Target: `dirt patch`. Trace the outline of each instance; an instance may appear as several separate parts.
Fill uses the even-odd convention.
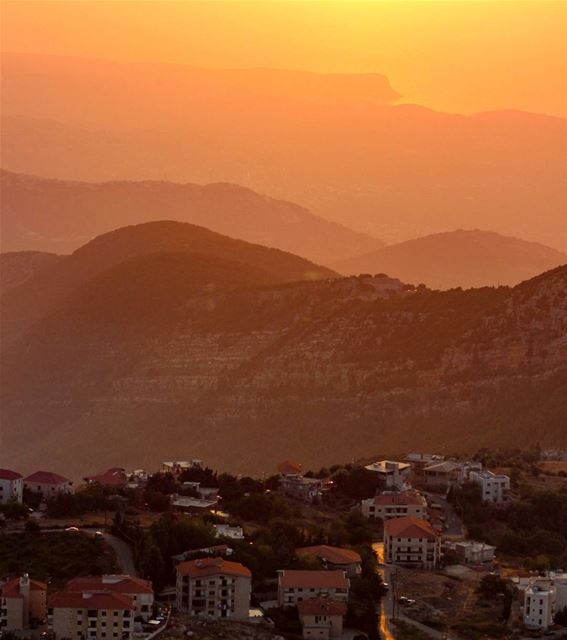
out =
[[[278,640],[276,639],[295,640],[300,637],[287,634],[283,634],[262,623],[249,623],[225,620],[219,621],[209,621],[193,618],[177,620],[175,626],[160,635],[159,640],[178,640],[182,639],[205,640]]]

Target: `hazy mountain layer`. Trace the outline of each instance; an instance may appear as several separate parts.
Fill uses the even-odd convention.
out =
[[[431,288],[442,289],[457,287],[474,287],[504,285],[514,285],[567,262],[567,255],[549,247],[491,232],[475,230],[457,230],[428,236],[385,247],[381,249],[334,264],[337,271],[344,274],[377,273],[384,272],[400,278],[405,282],[424,283]]]
[[[58,262],[63,257],[58,255],[50,253],[33,251],[22,251],[16,252],[0,253],[0,294],[4,293],[10,289],[21,284],[42,270]]]
[[[94,236],[114,229],[119,225],[167,219],[197,224],[230,236],[292,252],[322,263],[332,262],[378,248],[385,243],[379,240],[315,216],[305,209],[292,203],[273,199],[236,185],[226,184],[195,185],[164,182],[111,182],[99,184],[50,180],[0,171],[2,194],[2,245],[4,250],[39,249],[70,253]]]

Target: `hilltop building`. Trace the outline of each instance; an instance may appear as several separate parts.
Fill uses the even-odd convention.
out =
[[[74,494],[74,489],[73,482],[69,479],[52,472],[44,471],[38,471],[24,478],[24,487],[29,490],[40,494],[43,499],[49,499],[61,493]]]
[[[410,464],[401,462],[387,460],[383,460],[365,466],[366,469],[377,474],[382,487],[392,489],[403,489],[406,481],[411,474],[412,469]]]
[[[0,469],[0,504],[6,504],[13,501],[20,503],[23,501],[23,479],[22,475],[14,471],[6,469]]]
[[[482,498],[484,502],[489,502],[497,504],[501,504],[507,502],[511,484],[509,476],[501,474],[495,474],[490,471],[472,471],[469,475],[469,480],[481,486]]]

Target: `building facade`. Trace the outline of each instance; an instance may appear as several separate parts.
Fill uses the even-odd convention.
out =
[[[481,486],[482,498],[484,502],[489,502],[497,504],[501,504],[507,502],[510,489],[510,477],[502,474],[495,474],[489,471],[471,471],[469,475],[469,480]]]
[[[28,629],[32,620],[43,622],[46,618],[47,612],[47,584],[30,579],[26,573],[21,578],[16,578],[5,583],[0,590],[0,631],[15,631]]]
[[[305,556],[310,556],[319,560],[325,569],[344,571],[348,577],[355,577],[361,573],[361,568],[362,560],[360,555],[356,552],[350,549],[336,547],[325,545],[318,545],[316,546],[304,547],[296,549],[296,554],[298,557]]]
[[[555,588],[553,582],[547,579],[535,579],[527,587],[524,594],[524,599],[523,622],[529,628],[545,630],[553,625],[553,617],[555,609]]]
[[[300,602],[313,598],[325,597],[344,602],[348,600],[350,582],[344,571],[313,571],[291,570],[280,570],[278,577],[278,606],[282,607],[289,606],[295,606]]]
[[[412,473],[412,466],[408,463],[386,460],[384,460],[365,466],[365,469],[377,474],[381,485],[385,488],[392,489],[402,489],[406,481]]]
[[[424,519],[427,517],[427,503],[424,497],[420,494],[416,492],[386,492],[369,499],[362,500],[361,505],[361,511],[364,517],[372,520],[377,519],[385,520],[409,516]]]
[[[20,503],[23,501],[23,478],[21,474],[7,469],[0,469],[0,504],[6,504],[13,501]]]
[[[247,619],[249,615],[251,587],[251,572],[240,563],[228,561],[222,557],[200,559],[179,563],[176,568],[176,601],[178,610],[194,615],[222,618]]]
[[[323,640],[330,640],[336,638],[341,638],[343,633],[343,620],[347,610],[346,602],[334,600],[329,598],[313,598],[301,601],[297,605],[300,621],[302,625],[303,638],[307,639],[316,638]]]
[[[72,481],[64,477],[52,472],[42,471],[37,471],[24,479],[24,487],[29,490],[40,494],[43,499],[48,499],[53,497],[60,493],[65,493],[70,494],[74,493],[74,487]]]
[[[395,563],[400,565],[427,568],[435,568],[441,557],[441,534],[426,521],[418,518],[406,517],[387,520],[384,525],[384,555],[386,563]]]

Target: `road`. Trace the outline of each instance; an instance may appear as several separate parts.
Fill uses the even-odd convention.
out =
[[[134,577],[138,577],[138,573],[135,566],[131,545],[117,537],[106,532],[103,532],[104,540],[112,547],[116,554],[118,563],[120,567],[121,572]],[[96,529],[85,528],[81,531],[94,534]]]
[[[453,507],[443,495],[424,492],[423,493],[427,498],[429,504],[436,503],[441,506],[445,517],[445,527],[444,535],[448,537],[462,537],[464,534],[462,521],[457,515]]]

